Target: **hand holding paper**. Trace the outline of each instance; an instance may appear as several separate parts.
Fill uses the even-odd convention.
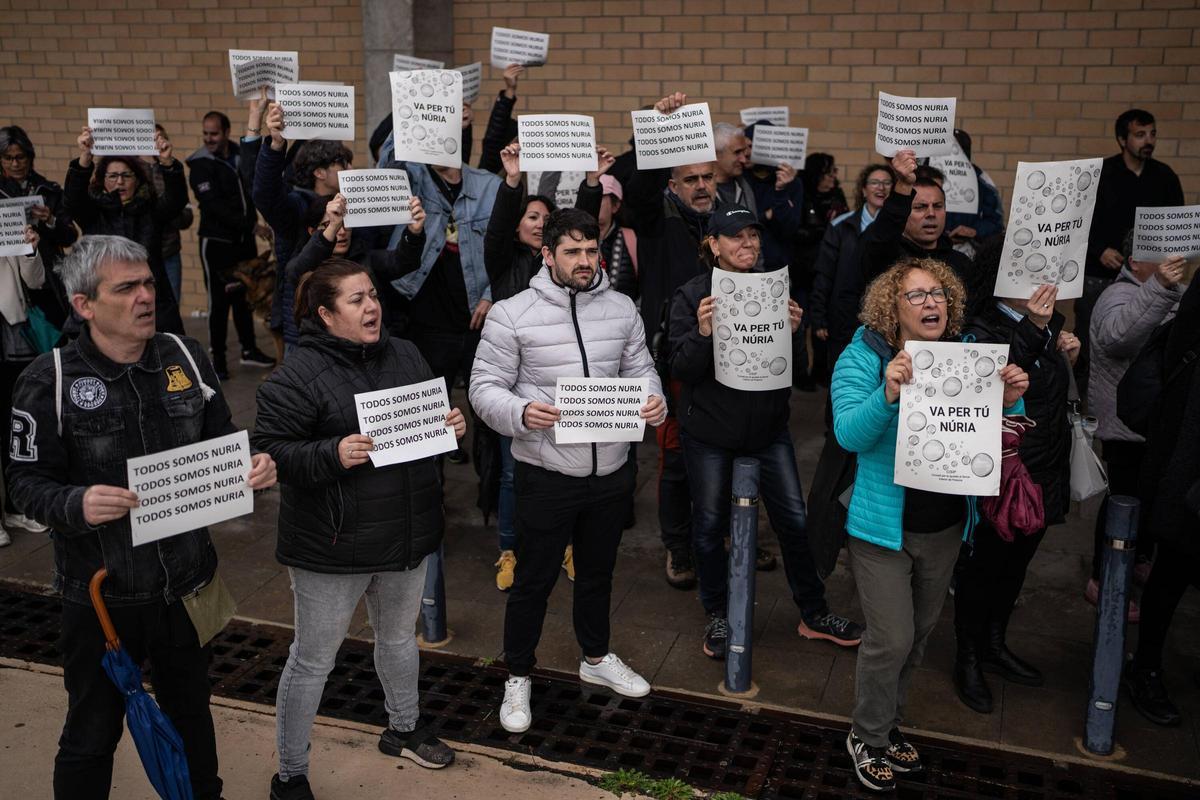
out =
[[[92,159],[92,151],[94,140],[91,128],[88,126],[82,126],[81,133],[77,139],[77,145],[79,149],[79,155],[78,159],[81,166],[86,168],[91,165]]]
[[[138,496],[132,491],[119,487],[98,484],[88,487],[83,496],[83,512],[85,523],[94,527],[122,518],[138,505]]]
[[[716,305],[716,297],[711,295],[701,300],[697,310],[698,330],[701,336],[708,337],[712,336],[712,324],[713,316]]]
[[[1010,363],[1001,369],[998,374],[1004,384],[1003,405],[1006,408],[1010,407],[1018,401],[1029,387],[1029,376],[1022,368],[1015,364]]]
[[[640,409],[640,417],[651,425],[656,427],[662,423],[665,419],[667,414],[667,407],[661,395],[650,395],[645,405]]]
[[[341,465],[348,470],[366,463],[370,457],[370,453],[373,448],[373,441],[370,437],[360,434],[350,434],[342,439],[339,443],[337,450]]]
[[[447,427],[452,428],[456,439],[461,440],[465,434],[466,430],[466,421],[462,410],[456,407],[452,409],[446,417],[446,423]]]
[[[903,386],[912,380],[912,359],[908,352],[901,350],[888,364],[885,369],[885,397],[889,403],[897,403]]]
[[[409,206],[412,217],[412,221],[407,227],[408,231],[415,235],[420,234],[423,230],[426,218],[426,213],[419,197],[415,194],[411,196]]]
[[[593,187],[599,184],[599,180],[602,175],[606,174],[615,162],[615,157],[604,147],[596,147],[597,169],[586,173],[587,184]]]
[[[277,478],[276,464],[268,453],[259,453],[251,456],[251,469],[247,477],[247,483],[250,489],[256,491],[267,489],[275,485]]]
[[[901,194],[910,194],[916,178],[917,162],[915,154],[910,150],[901,150],[889,159],[896,176],[895,191]]]
[[[531,430],[543,430],[552,427],[560,417],[560,411],[552,405],[537,401],[532,401],[525,408],[523,414],[523,421],[526,427]]]
[[[662,114],[670,114],[677,110],[687,103],[687,95],[682,92],[674,92],[661,99],[655,104],[654,109]]]
[[[1156,270],[1155,277],[1164,288],[1174,288],[1183,280],[1186,263],[1185,257],[1178,255],[1174,255],[1161,263]]]

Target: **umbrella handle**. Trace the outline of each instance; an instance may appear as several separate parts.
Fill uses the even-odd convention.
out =
[[[102,566],[92,577],[89,584],[89,591],[92,603],[96,612],[103,632],[105,636],[107,649],[111,651],[119,648],[120,642],[101,594],[101,587],[108,574],[107,569]]]

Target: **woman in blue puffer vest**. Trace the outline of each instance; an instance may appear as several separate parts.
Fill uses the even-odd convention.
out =
[[[913,378],[912,358],[903,350],[906,340],[935,341],[959,338],[966,306],[965,290],[950,267],[929,257],[898,262],[869,285],[864,296],[860,327],[836,364],[831,386],[835,435],[843,448],[857,454],[857,469],[847,518],[848,549],[867,628],[860,646],[857,663],[855,708],[847,744],[859,780],[870,789],[886,790],[894,786],[894,773],[917,771],[922,767],[918,752],[903,738],[898,726],[912,670],[921,662],[926,642],[940,614],[961,544],[977,518],[973,498],[905,488],[893,482],[900,388]],[[1010,363],[997,373],[1004,384],[1004,414],[1023,414],[1023,396],[1029,377],[1019,366]]]

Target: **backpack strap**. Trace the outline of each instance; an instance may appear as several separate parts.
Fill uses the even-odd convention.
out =
[[[55,369],[55,408],[57,424],[57,432],[60,438],[62,433],[62,363],[60,349],[56,347],[52,350]]]
[[[201,374],[190,352],[178,336],[172,333],[167,332],[164,334],[174,341],[183,353],[192,371],[195,375],[200,387],[205,401],[211,400],[215,396],[216,392],[212,387],[205,383]]]

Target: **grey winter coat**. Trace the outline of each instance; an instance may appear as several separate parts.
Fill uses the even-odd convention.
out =
[[[557,377],[596,377],[649,378],[649,394],[662,396],[662,386],[647,348],[642,320],[631,298],[611,289],[606,275],[600,270],[591,289],[573,290],[555,283],[545,265],[530,281],[530,288],[494,305],[488,314],[472,370],[469,393],[470,404],[487,425],[504,436],[513,437],[512,454],[516,460],[575,477],[610,475],[628,461],[628,442],[588,444],[556,444],[553,430],[528,430],[523,421],[524,409],[532,401],[554,404]]]
[[[1155,277],[1140,283],[1126,264],[1112,285],[1104,290],[1094,308],[1089,329],[1090,343],[1090,371],[1088,381],[1088,411],[1100,421],[1095,438],[1105,441],[1142,442],[1144,438],[1128,429],[1117,417],[1117,386],[1135,357],[1157,327],[1174,316],[1181,293],[1181,287],[1166,289]]]

